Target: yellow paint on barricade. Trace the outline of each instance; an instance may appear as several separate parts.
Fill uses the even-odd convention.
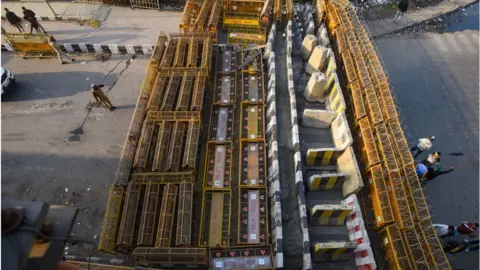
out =
[[[329,76],[329,80],[327,85],[329,93],[327,103],[327,108],[328,108],[333,111],[338,113],[345,110],[346,106],[344,96],[343,96],[339,81],[337,76],[334,72]]]
[[[344,225],[347,217],[353,209],[351,206],[337,205],[330,205],[324,204],[326,205],[317,205],[312,208],[311,213],[311,218],[312,223],[319,225]]]
[[[343,153],[339,150],[334,148],[321,148],[319,149],[308,149],[307,154],[307,166],[322,166],[335,165],[338,157]]]
[[[27,58],[34,57],[42,58],[53,57],[57,57],[57,50],[51,45],[54,44],[50,42],[52,36],[41,34],[35,34],[13,33],[6,33],[2,36],[4,36],[7,43],[11,45],[14,49],[16,54],[22,57]]]
[[[331,190],[341,188],[342,185],[347,176],[346,174],[315,174],[317,175],[313,175],[309,178],[308,183],[309,191],[316,191]]]
[[[380,165],[375,165],[369,169],[368,173],[369,193],[373,204],[373,208],[375,216],[375,224],[377,227],[381,227],[387,223],[393,222],[394,220],[392,209],[390,203],[386,186],[386,180],[383,173]]]
[[[349,260],[352,256],[352,252],[357,246],[356,244],[348,242],[330,242],[326,243],[315,243],[313,247],[313,255],[315,261],[338,261]]]
[[[382,240],[383,245],[385,248],[385,254],[390,267],[390,269],[400,270],[407,269],[412,269],[407,253],[405,246],[405,244],[402,239],[400,230],[398,229],[397,225],[391,225],[384,228],[380,233],[383,239]]]
[[[98,250],[111,253],[117,253],[115,249],[118,230],[117,229],[120,219],[121,212],[123,203],[123,199],[125,194],[125,187],[120,185],[112,185],[110,189],[106,207],[100,240],[98,246]]]

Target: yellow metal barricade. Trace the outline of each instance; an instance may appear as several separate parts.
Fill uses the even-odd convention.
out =
[[[56,50],[52,45],[51,41],[51,36],[42,34],[7,33],[4,36],[6,40],[15,50],[16,54],[24,58],[47,58],[58,57],[58,54]]]

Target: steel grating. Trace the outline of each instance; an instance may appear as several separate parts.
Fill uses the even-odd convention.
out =
[[[383,238],[383,245],[385,248],[385,253],[390,269],[395,270],[412,269],[407,253],[400,231],[396,225],[388,226],[380,232]]]
[[[197,66],[197,62],[198,52],[199,42],[192,36],[190,39],[190,41],[188,51],[187,62],[186,66],[189,67],[195,67]]]
[[[139,210],[141,199],[140,199],[142,191],[145,187],[145,185],[131,181],[128,185],[126,193],[122,216],[121,217],[118,234],[117,241],[117,249],[123,249],[126,253],[137,245],[134,241],[136,236],[136,223],[139,212]]]
[[[183,77],[179,76],[172,76],[167,87],[163,101],[160,108],[161,111],[171,111],[173,110],[174,102],[178,92],[181,78]]]
[[[384,117],[387,119],[391,119],[397,117],[398,115],[396,108],[390,89],[386,80],[387,79],[381,80],[377,80],[375,77],[374,82],[375,89],[381,100],[383,111]]]
[[[175,246],[190,246],[192,238],[192,222],[193,200],[193,196],[194,184],[191,182],[187,182],[185,181],[180,184],[179,189],[179,197],[178,214],[176,230],[176,235]]]
[[[221,106],[224,105],[228,106],[234,104],[235,102],[236,83],[235,76],[231,75],[226,75],[224,76],[216,76],[214,92],[214,99],[213,104]]]
[[[156,238],[155,247],[169,247],[171,244],[172,233],[175,214],[178,189],[177,185],[170,184],[166,184],[164,187],[160,211],[158,224]]]
[[[206,78],[206,76],[201,74],[201,72],[198,72],[195,78],[194,89],[193,95],[192,98],[192,103],[190,109],[190,110],[195,111],[201,111],[203,102],[204,93]]]
[[[151,110],[155,111],[159,109],[160,105],[160,102],[165,90],[165,86],[166,84],[167,78],[161,75],[162,74],[157,74],[157,77],[154,84],[148,101],[147,110]]]
[[[448,259],[444,251],[441,243],[438,237],[432,224],[431,220],[426,220],[419,222],[419,229],[421,230],[426,241],[426,247],[431,253],[431,258],[433,258],[432,264],[436,266],[439,269],[451,269]]]
[[[211,0],[205,0],[202,5],[198,14],[195,21],[195,27],[197,30],[198,31],[203,31],[205,28],[207,22],[207,18],[214,3],[213,2],[215,1]]]
[[[167,156],[165,167],[165,171],[179,171],[182,155],[182,149],[186,133],[187,126],[185,123],[176,121],[178,122],[174,122],[173,128],[172,130],[170,144]]]
[[[187,74],[185,74],[182,79],[182,83],[181,84],[179,93],[177,103],[175,107],[175,110],[180,111],[187,111],[191,95],[193,91],[192,87],[193,83],[194,76],[191,76]]]
[[[344,29],[340,27],[336,31],[336,37],[337,51],[338,55],[342,55],[343,57],[343,53],[347,50],[347,43],[344,32]]]
[[[263,141],[259,142],[248,142],[244,141],[241,143],[240,178],[239,186],[257,187],[266,185],[266,149]]]
[[[175,264],[206,264],[208,260],[207,255],[207,250],[204,248],[156,248],[140,247],[136,248],[132,254],[135,262],[138,264],[160,264],[164,263]]]
[[[423,193],[423,190],[417,176],[415,165],[413,163],[405,165],[403,168],[404,179],[407,184],[408,188],[409,194],[412,198],[412,203],[415,211],[412,211],[415,216],[417,221],[421,221],[426,220],[431,218],[430,212]]]
[[[231,143],[227,143],[223,145],[219,145],[211,143],[208,144],[206,162],[205,167],[204,184],[203,182],[204,189],[226,189],[230,188],[231,184],[232,154],[232,148],[233,148]]]
[[[157,140],[152,168],[153,171],[166,171],[166,163],[168,148],[171,137],[173,126],[175,122],[162,121],[159,125],[159,130]]]
[[[242,101],[247,102],[253,104],[262,104],[264,100],[263,83],[263,72],[260,70],[253,74],[243,75],[243,86]]]
[[[230,191],[223,192],[221,191],[205,191],[202,203],[202,218],[200,226],[200,235],[199,240],[200,246],[209,247],[228,247],[230,238],[230,227],[231,205],[231,195]]]
[[[134,163],[134,168],[138,170],[145,171],[146,169],[147,164],[147,160],[149,153],[152,140],[153,132],[155,127],[155,123],[145,121],[142,129],[139,142],[139,146],[136,153]]]
[[[199,137],[200,133],[200,121],[190,121],[188,124],[188,128],[187,132],[186,143],[184,152],[183,157],[182,169],[195,169],[196,165],[196,158],[197,154]]]
[[[268,231],[267,198],[267,193],[266,189],[248,189],[242,188],[239,190],[238,201],[238,212],[239,216],[238,223],[238,227],[237,244],[243,244],[254,245],[258,244],[263,245],[268,244]]]
[[[160,67],[172,67],[173,61],[175,54],[177,43],[179,41],[172,39],[171,39],[168,44],[166,49],[161,62]]]
[[[162,184],[166,184],[170,183],[175,184],[179,184],[184,181],[189,182],[194,182],[195,176],[193,171],[188,171],[184,172],[156,172],[140,173],[136,173],[132,174],[132,182],[142,184],[148,184],[148,183],[161,185]]]
[[[372,85],[370,85],[365,88],[364,87],[366,105],[368,113],[369,113],[370,119],[373,125],[376,125],[383,122],[383,118],[381,108],[379,103],[378,102],[375,91]]]
[[[373,134],[372,128],[368,119],[369,118],[363,118],[358,121],[359,139],[361,146],[361,156],[364,163],[366,169],[367,169],[376,164],[380,163],[380,159],[375,142],[375,138]]]
[[[173,63],[173,67],[183,67],[184,65],[185,59],[186,57],[185,56],[186,52],[185,51],[187,47],[187,40],[184,40],[181,36],[177,41],[174,57]]]
[[[380,165],[375,165],[368,170],[369,192],[373,204],[373,208],[375,216],[375,223],[378,228],[386,224],[394,221],[394,218],[387,188],[386,184],[386,180]]]
[[[389,130],[391,135],[390,137],[396,150],[397,155],[403,166],[414,162],[412,155],[410,151],[410,148],[405,137],[398,118],[392,118],[387,121],[387,127]]]
[[[130,4],[132,8],[140,8],[151,9],[155,9],[159,10],[160,8],[160,1],[158,0],[130,0]]]
[[[218,0],[214,2],[214,4],[211,11],[208,22],[208,25],[209,31],[212,31],[216,33],[217,29],[216,30],[218,23],[219,20],[222,7],[222,1]]]
[[[390,139],[386,128],[383,123],[374,127],[375,134],[377,138],[377,146],[381,155],[384,164],[388,172],[398,170],[398,165],[395,157],[395,153],[390,141]]]
[[[118,231],[117,228],[122,210],[124,194],[125,190],[124,186],[118,185],[112,185],[109,192],[102,228],[102,232],[100,238],[98,246],[98,250],[111,253],[116,253],[115,246],[116,248],[116,240]]]
[[[147,121],[161,122],[164,121],[183,121],[181,122],[190,121],[199,121],[200,119],[200,112],[193,111],[149,111],[147,115]]]
[[[349,49],[346,49],[342,55],[343,63],[344,63],[343,67],[347,76],[347,79],[349,84],[353,82],[357,79],[357,77],[353,60]],[[360,88],[360,85],[358,85],[358,88]]]
[[[154,244],[155,235],[158,218],[157,218],[160,206],[160,199],[161,185],[152,183],[151,182],[146,184],[145,197],[142,210],[141,218],[139,227],[137,245],[140,246],[153,246]]]
[[[404,242],[406,245],[407,251],[409,254],[411,265],[414,266],[414,269],[431,269],[426,259],[423,247],[419,237],[416,232],[414,228],[401,231],[404,238]]]
[[[389,197],[395,219],[396,222],[400,229],[405,229],[414,227],[413,219],[403,183],[403,179],[398,171],[388,171],[387,189],[389,192]]]
[[[210,126],[208,140],[212,142],[224,143],[233,140],[234,113],[234,109],[230,107],[219,107],[212,109],[212,113],[210,119]]]
[[[244,106],[242,103],[242,125],[241,140],[262,140],[265,138],[264,121],[264,114],[263,105],[248,105]]]
[[[202,56],[201,67],[210,67],[211,65],[212,44],[212,43],[209,37],[204,40]]]
[[[273,11],[275,20],[277,21],[281,21],[282,17],[282,6],[283,1],[281,0],[274,0],[274,9]]]

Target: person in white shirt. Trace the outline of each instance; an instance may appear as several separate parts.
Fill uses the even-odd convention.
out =
[[[415,158],[422,153],[422,152],[427,151],[432,147],[432,143],[435,138],[435,136],[430,136],[428,137],[419,139],[418,143],[410,149],[410,150],[414,156],[414,158]]]
[[[422,163],[426,165],[428,167],[435,165],[436,165],[440,162],[440,158],[441,154],[440,152],[434,152],[434,153],[427,155],[429,156],[420,163]]]

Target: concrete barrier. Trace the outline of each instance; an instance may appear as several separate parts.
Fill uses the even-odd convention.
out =
[[[275,53],[271,52],[268,58],[268,65],[269,73],[267,99],[267,125],[266,134],[268,139],[268,143],[267,147],[268,151],[268,174],[267,178],[269,186],[269,195],[271,208],[270,215],[272,221],[272,243],[274,254],[274,264],[275,268],[282,268],[284,264],[283,259],[283,232],[282,223],[281,200],[281,195],[279,173],[278,148],[277,135],[277,130],[275,92]]]
[[[302,125],[307,127],[322,128],[330,128],[332,133],[332,137],[335,148],[342,150],[349,146],[353,143],[353,139],[346,117],[344,112],[336,113],[330,111],[309,109],[305,109],[303,113],[302,120]]]
[[[346,220],[348,216],[353,209],[353,207],[347,205],[341,204],[322,204],[320,205],[315,205],[311,210],[310,218],[312,224],[317,225],[345,225]]]
[[[331,49],[321,45],[317,45],[312,51],[307,63],[306,70],[308,74],[312,74],[315,72],[321,72],[325,66],[327,62],[329,54],[332,54]]]
[[[326,191],[341,188],[345,179],[346,179],[348,175],[344,174],[332,173],[322,173],[320,174],[315,174],[309,177],[308,182],[308,190],[311,191]]]
[[[329,242],[327,243],[315,243],[313,247],[314,251],[314,255],[315,261],[338,261],[351,260],[353,251],[357,246],[356,244],[348,242]]]
[[[292,142],[294,151],[295,175],[296,192],[301,222],[303,246],[304,246],[303,253],[303,265],[302,269],[308,270],[313,268],[312,263],[310,249],[310,239],[308,229],[308,220],[306,204],[305,187],[303,180],[303,167],[301,159],[300,148],[298,125],[295,92],[293,78],[288,77],[288,90],[290,99],[291,121],[291,127]],[[293,74],[293,68],[291,56],[292,50],[292,42],[293,36],[291,31],[293,22],[290,19],[287,24],[287,40],[286,44],[287,50],[286,58],[287,66],[287,74]]]
[[[309,35],[314,35],[315,25],[313,20],[310,20],[307,27],[306,28],[306,34]]]
[[[315,167],[322,166],[329,166],[336,165],[337,161],[338,158],[342,155],[343,151],[342,149],[332,148],[312,148],[307,150],[306,157],[306,165]]]
[[[99,44],[77,43],[65,43],[63,44],[58,44],[62,52],[72,54],[91,54],[102,53],[116,55],[151,55],[153,51],[154,45],[135,45],[129,44],[125,45],[111,44]],[[1,46],[1,51],[10,51],[12,52],[16,50],[8,44],[6,43]]]
[[[324,103],[326,101],[327,87],[327,82],[328,82],[327,78],[323,73],[319,72],[314,72],[311,76],[305,88],[304,93],[304,98],[309,102],[320,102]]]
[[[303,111],[302,120],[302,125],[307,127],[320,128],[330,128],[332,121],[337,117],[337,113],[331,111],[325,110],[306,109]]]
[[[316,37],[315,36],[311,34],[307,34],[303,40],[301,49],[300,54],[300,56],[306,60],[309,60],[312,53],[314,49],[318,45],[318,41]]]
[[[345,99],[343,95],[337,75],[334,73],[329,77],[329,81],[327,86],[328,88],[329,95],[326,104],[328,109],[330,110],[338,113],[345,110],[346,106]]]
[[[361,190],[364,186],[362,178],[360,171],[354,152],[353,148],[349,145],[337,159],[337,172],[341,173],[348,174],[348,178],[344,182],[342,186],[342,192],[344,197],[354,194]]]

